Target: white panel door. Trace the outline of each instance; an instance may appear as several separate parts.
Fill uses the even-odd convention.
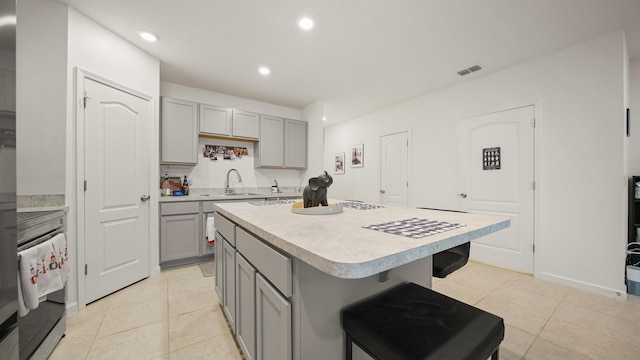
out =
[[[527,273],[533,273],[534,207],[534,107],[529,106],[461,120],[457,124],[459,166],[458,171],[459,209],[467,212],[508,216],[511,220],[511,226],[504,230],[473,241],[470,257],[476,260]]]
[[[86,304],[149,276],[149,207],[148,202],[149,190],[149,124],[151,119],[149,102],[136,96],[89,79],[85,79],[85,89],[87,98],[85,112],[85,175],[86,183],[85,198],[85,219],[84,234],[87,271],[85,279]]]
[[[380,147],[381,151],[380,157],[381,161],[380,198],[380,202],[384,204],[404,206],[408,206],[408,136],[407,132],[402,132],[381,137]]]

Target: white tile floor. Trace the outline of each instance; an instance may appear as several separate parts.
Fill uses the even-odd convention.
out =
[[[470,261],[467,266],[445,279],[434,279],[435,290],[503,317],[506,325],[506,335],[501,347],[500,359],[640,359],[640,302],[617,300],[537,279],[530,276]],[[49,359],[81,359],[242,359],[221,311],[214,289],[214,277],[203,277],[199,267],[195,265],[161,272],[159,276],[140,282],[89,305],[84,309],[68,316],[67,333]]]

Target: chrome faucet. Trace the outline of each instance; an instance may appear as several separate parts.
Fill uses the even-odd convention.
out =
[[[227,172],[226,181],[225,195],[226,194],[231,194],[232,192],[229,185],[229,176],[232,171],[234,171],[237,173],[238,181],[242,183],[242,179],[237,169],[233,168]]]

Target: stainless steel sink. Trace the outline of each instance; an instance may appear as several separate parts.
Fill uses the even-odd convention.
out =
[[[261,195],[263,194],[257,193],[241,192],[235,193],[237,192],[233,192],[231,193],[223,193],[220,195],[227,196],[252,196]]]

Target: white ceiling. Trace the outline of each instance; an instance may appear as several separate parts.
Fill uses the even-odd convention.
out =
[[[302,108],[316,101],[323,102],[328,123],[350,119],[471,79],[619,30],[625,30],[631,59],[640,58],[640,0],[302,0],[60,0],[161,60],[160,80],[295,108]],[[157,43],[146,43],[136,35],[140,29],[151,30],[161,37]],[[312,17],[316,26],[307,33],[296,26],[297,21],[302,15]],[[464,77],[457,76],[457,71],[479,63],[485,69]],[[267,78],[256,71],[262,65],[270,66],[272,72]]]

